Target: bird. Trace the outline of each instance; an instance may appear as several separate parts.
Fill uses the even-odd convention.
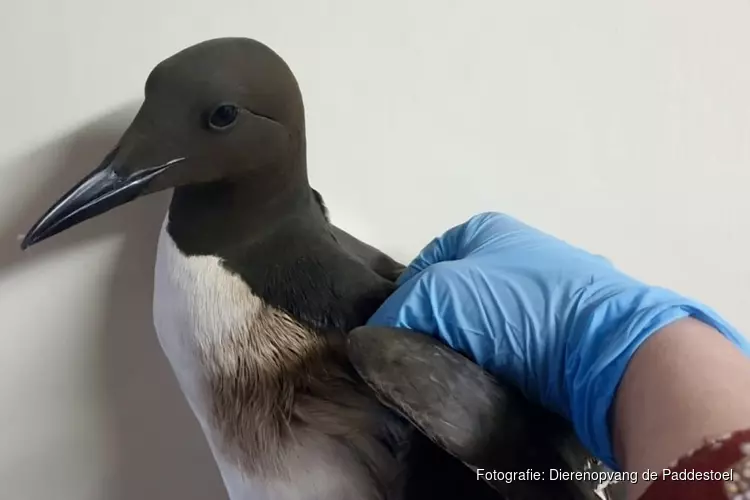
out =
[[[231,500],[386,500],[470,498],[477,499],[598,498],[570,483],[478,481],[475,462],[487,458],[508,468],[550,464],[567,468],[525,408],[523,400],[495,380],[476,384],[475,390],[446,396],[446,386],[460,380],[467,388],[478,367],[430,340],[394,330],[360,328],[394,290],[405,265],[334,225],[321,193],[310,185],[307,167],[305,113],[300,86],[285,60],[268,46],[252,38],[230,37],[206,40],[186,48],[158,63],[146,80],[143,104],[118,142],[95,169],[56,201],[24,235],[23,250],[135,199],[167,189],[173,192],[159,233],[154,270],[153,320],[158,340],[180,388],[205,437]],[[452,373],[426,373],[442,365],[399,364],[398,360],[424,360],[438,352],[458,369]],[[504,458],[498,462],[477,433],[487,429]],[[420,402],[413,393],[392,390],[400,384],[422,388]],[[457,436],[459,428],[474,430]],[[456,403],[467,411],[456,413]]]

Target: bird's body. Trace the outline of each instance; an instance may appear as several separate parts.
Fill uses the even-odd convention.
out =
[[[341,300],[338,307],[333,303],[326,316],[292,317],[282,304],[271,305],[253,291],[241,275],[243,270],[233,270],[230,263],[217,255],[190,255],[182,251],[169,232],[169,215],[160,234],[155,271],[154,318],[158,338],[184,393],[209,442],[232,500],[374,499],[399,497],[385,495],[385,489],[392,489],[403,464],[399,461],[397,448],[404,443],[408,428],[376,402],[368,390],[344,364],[343,337],[347,325],[358,313],[344,310],[353,303]],[[289,301],[296,294],[330,295],[333,290],[324,289],[330,278],[319,283],[294,281],[295,270],[282,265],[284,251],[267,253],[270,242],[267,238],[233,248],[247,257],[243,272],[258,274],[258,279],[269,279],[278,270],[279,285],[290,284]],[[342,253],[341,259],[367,274],[384,299],[390,288],[389,283]],[[286,243],[286,247],[311,248],[317,244],[302,237]],[[365,321],[368,307],[364,306],[361,323]],[[294,307],[304,310],[306,305],[298,302]]]
[[[350,365],[345,352],[346,332],[364,323],[396,286],[347,248],[346,234],[331,225],[316,193],[306,186],[296,194],[300,199],[276,206],[273,218],[263,225],[253,214],[237,213],[228,193],[217,195],[178,188],[160,234],[155,271],[154,319],[158,337],[192,409],[201,424],[232,500],[399,500],[424,496],[449,499],[457,486],[495,497],[488,487],[461,464],[414,431],[411,425],[383,406]],[[183,198],[198,197],[205,208],[208,199],[216,200],[215,215],[199,223],[181,208],[196,206],[195,200],[186,202]],[[240,221],[241,232],[231,221]]]

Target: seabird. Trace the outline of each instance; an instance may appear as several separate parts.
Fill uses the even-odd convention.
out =
[[[322,196],[308,184],[303,100],[297,81],[284,60],[264,44],[247,38],[220,38],[193,45],[158,64],[147,79],[143,105],[115,147],[93,171],[56,202],[24,236],[23,249],[143,195],[173,188],[172,199],[160,232],[155,269],[153,313],[158,339],[186,398],[202,428],[231,500],[334,500],[479,499],[594,498],[567,483],[480,481],[472,469],[484,463],[523,471],[528,464],[565,466],[551,442],[538,442],[545,433],[520,414],[511,390],[488,380],[469,386],[481,376],[474,364],[423,336],[387,329],[359,328],[348,343],[347,334],[363,324],[394,289],[403,265],[331,224]],[[441,352],[443,362],[423,362]],[[448,363],[452,372],[436,373]],[[453,394],[446,387],[462,388]]]

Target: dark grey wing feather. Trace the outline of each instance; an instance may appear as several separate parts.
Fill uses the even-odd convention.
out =
[[[334,237],[341,247],[348,253],[356,257],[379,275],[389,280],[395,282],[400,275],[405,270],[405,266],[384,253],[368,244],[361,241],[345,231],[331,224],[331,230]]]
[[[326,205],[322,196],[317,190],[313,189],[313,195],[316,202],[319,206],[329,224],[332,236],[345,252],[361,261],[368,267],[382,277],[390,281],[395,282],[400,275],[405,270],[405,266],[374,247],[360,240],[343,230],[330,223],[330,215]]]
[[[429,336],[402,329],[371,327],[360,327],[350,333],[348,347],[350,360],[360,375],[377,394],[381,402],[403,416],[434,442],[471,468],[506,472],[539,471],[547,481],[487,481],[502,495],[511,500],[546,498],[580,500],[616,498],[597,491],[599,482],[550,481],[549,469],[582,471],[600,467],[578,442],[568,424],[561,419],[530,404],[512,388],[502,385],[477,365]]]

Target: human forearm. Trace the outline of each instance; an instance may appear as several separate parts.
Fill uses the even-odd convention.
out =
[[[612,414],[614,450],[623,470],[642,472],[647,469],[661,471],[682,455],[700,446],[706,440],[743,428],[750,427],[750,360],[715,329],[694,319],[688,318],[673,323],[663,328],[642,345],[630,362],[617,392]],[[649,484],[639,480],[628,494],[630,499],[638,498]]]

